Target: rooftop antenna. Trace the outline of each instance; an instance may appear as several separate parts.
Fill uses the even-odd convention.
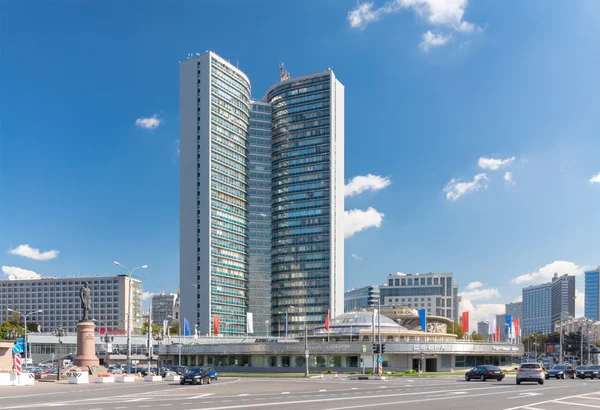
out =
[[[282,62],[280,65],[279,70],[280,68],[280,81],[282,81],[286,80],[290,78],[290,74],[289,73],[284,67],[284,63]]]

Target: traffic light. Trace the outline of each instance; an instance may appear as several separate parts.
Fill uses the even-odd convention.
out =
[[[381,344],[381,353],[382,355],[385,351],[385,344]]]
[[[373,342],[372,347],[373,354],[377,354],[378,352],[378,345],[374,343]]]

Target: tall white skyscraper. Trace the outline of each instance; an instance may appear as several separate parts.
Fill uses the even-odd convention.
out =
[[[254,332],[258,334],[286,322],[282,315],[288,312],[290,333],[302,330],[305,320],[309,326],[323,323],[328,312],[333,316],[343,313],[344,109],[344,89],[331,70],[292,79],[282,75],[282,81],[270,88],[261,102],[251,100],[250,82],[244,73],[214,53],[208,52],[200,56],[190,56],[180,64],[180,258],[181,318],[198,325],[200,334],[213,334],[217,327],[220,334],[245,335],[247,312],[254,315]]]

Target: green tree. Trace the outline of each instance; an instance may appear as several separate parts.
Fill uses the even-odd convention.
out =
[[[474,330],[471,334],[471,339],[475,341],[484,341],[484,336],[480,334],[475,331]]]
[[[162,327],[157,324],[153,323],[151,325],[152,333],[153,335],[157,334],[162,333]],[[148,326],[148,321],[145,321],[142,326],[142,334],[145,335],[147,334]]]
[[[16,333],[17,337],[24,337],[24,331],[23,326],[16,322],[12,321],[4,321],[0,326],[0,339],[9,340],[13,338],[10,337],[14,330]]]
[[[171,336],[180,334],[179,333],[179,322],[173,322],[170,327],[169,330]]]
[[[459,339],[465,338],[464,337],[464,332],[462,332],[462,328],[460,324],[458,323],[452,322],[452,323],[448,325],[448,333],[457,335]]]

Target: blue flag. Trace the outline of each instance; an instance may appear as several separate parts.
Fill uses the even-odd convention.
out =
[[[512,331],[511,333],[512,325],[512,315],[505,315],[505,323],[506,321],[505,329],[506,327],[505,331],[507,338],[508,341],[512,340]]]
[[[418,310],[422,331],[426,332],[426,310],[424,309],[420,309],[422,310]]]
[[[190,326],[189,322],[185,317],[184,320],[184,335],[187,336],[191,335]]]

